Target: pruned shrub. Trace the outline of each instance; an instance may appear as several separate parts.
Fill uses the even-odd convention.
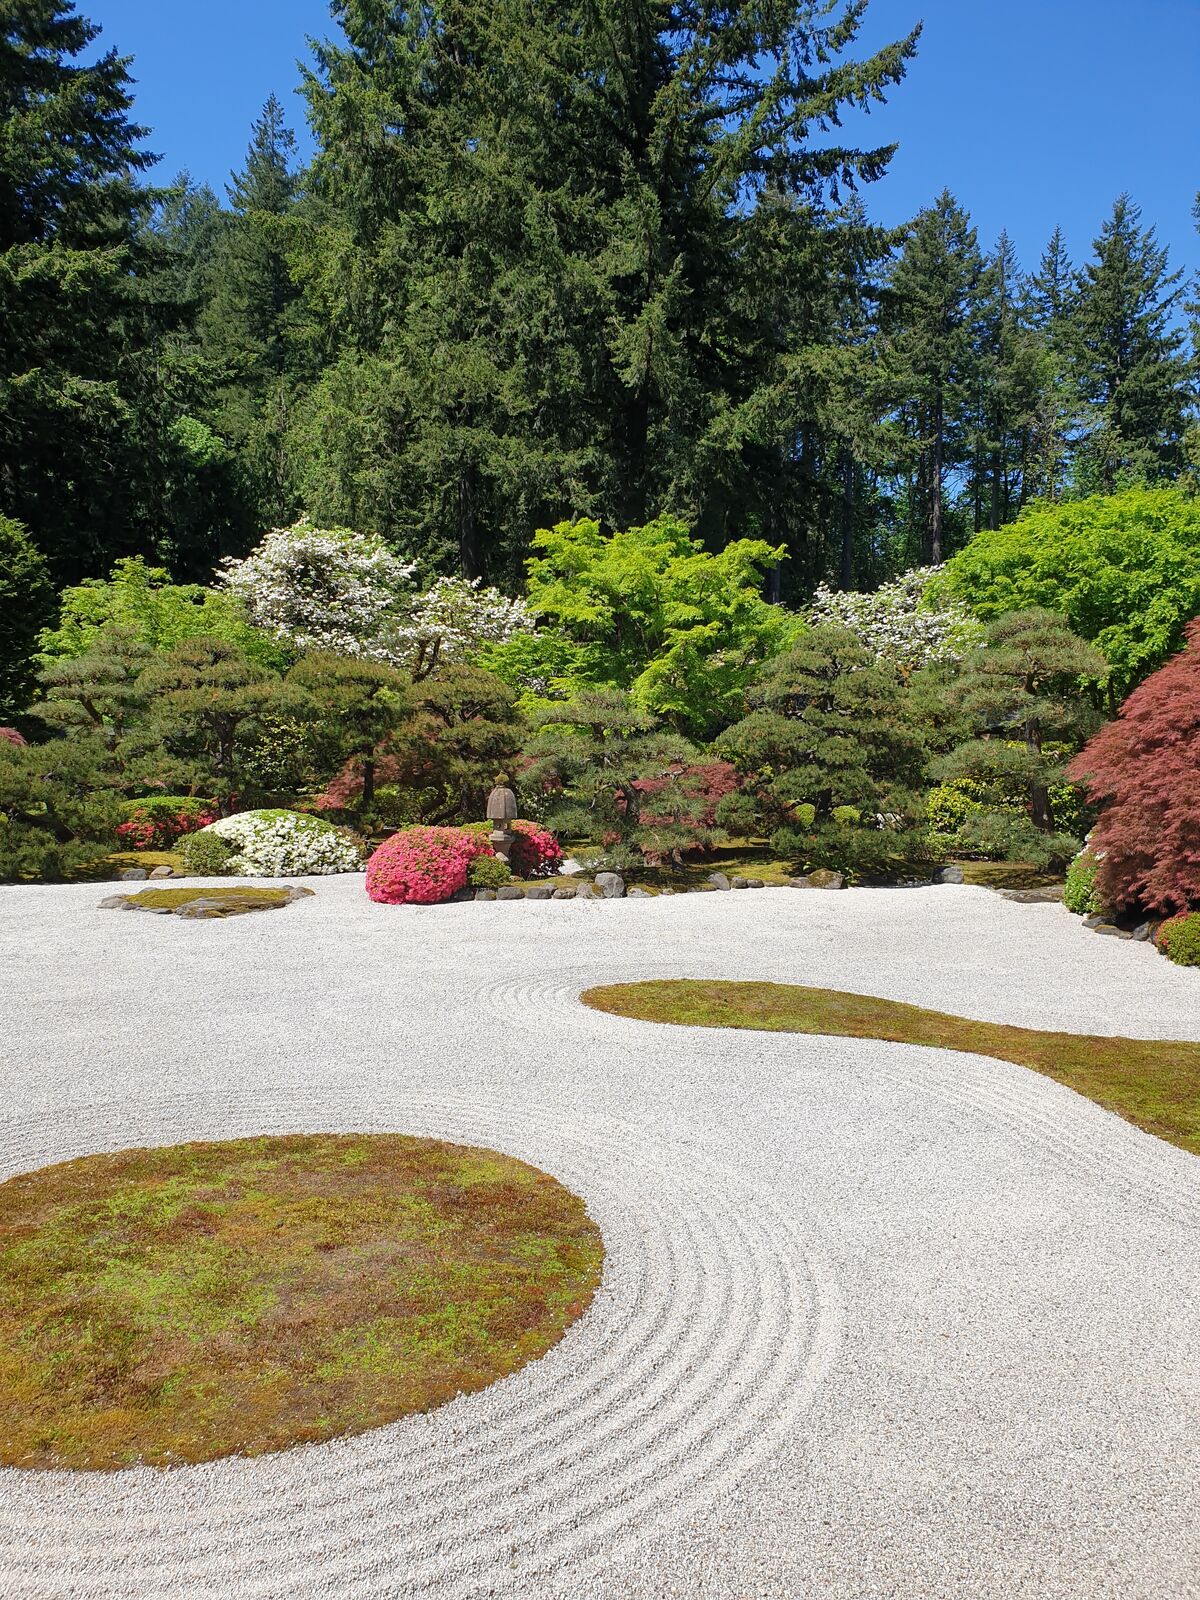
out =
[[[1200,618],[1187,628],[1187,647],[1131,694],[1115,720],[1103,728],[1072,763],[1070,775],[1085,786],[1091,800],[1102,806],[1091,840],[1100,861],[1098,880],[1103,898],[1116,909],[1137,908],[1170,915],[1200,907]]]
[[[6,726],[0,726],[0,739],[16,748],[26,748],[27,740],[14,728]]]
[[[1200,913],[1188,913],[1175,916],[1161,925],[1156,936],[1156,942],[1159,950],[1175,963],[1183,966],[1200,967]]]
[[[389,904],[439,904],[466,888],[471,867],[477,858],[491,855],[490,846],[477,828],[413,827],[394,834],[376,849],[366,866],[366,890],[372,901]]]
[[[497,889],[510,882],[513,874],[508,862],[497,856],[481,854],[472,861],[468,873],[468,883],[472,888]]]
[[[236,853],[233,846],[210,830],[206,829],[183,836],[179,842],[178,852],[188,873],[193,876],[212,877],[229,875],[231,861]]]
[[[1085,916],[1102,914],[1104,908],[1103,901],[1097,885],[1098,860],[1091,851],[1085,850],[1075,857],[1067,870],[1063,901],[1067,909],[1076,915]]]
[[[233,875],[275,877],[323,875],[362,870],[362,848],[342,830],[321,819],[294,811],[269,809],[238,813],[213,823],[192,838],[214,835],[231,849],[225,870]],[[192,860],[190,843],[186,859]]]
[[[515,836],[509,858],[513,874],[521,879],[540,879],[554,876],[559,870],[563,857],[562,847],[555,835],[538,823],[518,818],[509,825]],[[468,824],[468,831],[483,839],[486,844],[491,831],[491,823]]]
[[[122,802],[121,809],[124,820],[117,826],[117,835],[125,847],[136,851],[171,850],[180,838],[207,826],[217,820],[217,810],[211,801],[187,796],[152,796]]]

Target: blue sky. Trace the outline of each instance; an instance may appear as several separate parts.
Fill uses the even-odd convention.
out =
[[[1180,267],[1200,268],[1200,242],[1189,214],[1200,180],[1200,0],[1005,0],[872,0],[863,42],[873,47],[925,19],[921,53],[887,106],[847,123],[847,133],[872,144],[899,141],[900,150],[889,176],[867,192],[870,212],[886,223],[901,223],[948,185],[971,212],[986,245],[1006,226],[1026,264],[1033,264],[1055,224],[1061,222],[1075,258],[1081,258],[1119,191],[1130,191]],[[295,94],[306,36],[330,34],[327,0],[207,0],[187,7],[174,0],[80,0],[79,9],[104,28],[104,43],[134,56],[139,118],[154,130],[149,146],[163,155],[163,177],[183,167],[219,188],[244,155],[251,123],[270,91],[278,94],[301,133],[304,107]]]

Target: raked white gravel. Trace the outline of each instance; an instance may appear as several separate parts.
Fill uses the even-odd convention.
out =
[[[576,997],[589,984],[662,976],[713,976],[823,984],[1028,1026],[1200,1039],[1200,974],[1173,968],[1147,947],[1096,938],[1057,906],[1019,906],[972,888],[832,893],[766,890],[619,902],[490,903],[438,908],[374,907],[351,877],[309,880],[317,897],[278,911],[216,923],[98,911],[98,887],[0,889],[3,1084],[0,1177],[90,1150],[291,1129],[399,1129],[488,1144],[535,1162],[583,1193],[606,1238],[605,1284],[591,1309],[547,1357],[487,1391],[351,1441],[158,1474],[0,1474],[0,1595],[5,1600],[357,1600],[518,1596],[532,1600],[927,1600],[1183,1599],[1200,1593],[1200,1164],[1041,1077],[990,1059],[881,1043],[656,1027],[586,1011]]]

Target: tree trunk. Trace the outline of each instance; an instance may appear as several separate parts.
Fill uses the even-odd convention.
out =
[[[363,763],[363,776],[361,806],[361,810],[365,812],[372,806],[375,798],[376,764],[374,756],[367,756]]]
[[[936,566],[943,562],[943,519],[944,437],[944,416],[940,399],[935,412],[935,426],[932,447],[929,519],[928,564]]]
[[[470,579],[483,577],[483,560],[478,531],[476,512],[476,485],[474,468],[466,463],[460,466],[457,487],[457,503],[456,514],[460,559],[463,576]]]
[[[1031,818],[1036,829],[1045,833],[1052,833],[1055,827],[1052,804],[1047,786],[1035,783],[1031,783],[1030,790]],[[1027,723],[1025,731],[1025,745],[1031,755],[1041,758],[1041,735],[1039,726],[1035,723]]]
[[[855,465],[850,452],[843,448],[840,459],[841,496],[840,501],[840,544],[839,585],[844,592],[853,588],[854,572]]]

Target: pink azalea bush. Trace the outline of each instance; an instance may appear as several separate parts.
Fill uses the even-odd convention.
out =
[[[366,890],[372,901],[389,904],[435,904],[443,902],[466,887],[471,863],[480,855],[492,853],[486,839],[473,829],[417,826],[396,832],[376,849],[366,866]]]
[[[510,826],[516,837],[509,858],[514,876],[523,879],[536,879],[554,876],[558,871],[563,858],[561,845],[554,834],[535,822],[515,819]],[[469,824],[469,831],[486,841],[491,831],[491,824]]]
[[[155,796],[125,803],[123,807],[127,819],[117,826],[117,836],[126,848],[136,851],[169,851],[181,837],[206,827],[217,820],[218,812],[211,802],[191,797]]]
[[[27,741],[16,729],[6,726],[0,726],[0,739],[1,739],[17,748],[23,748],[27,746]]]

